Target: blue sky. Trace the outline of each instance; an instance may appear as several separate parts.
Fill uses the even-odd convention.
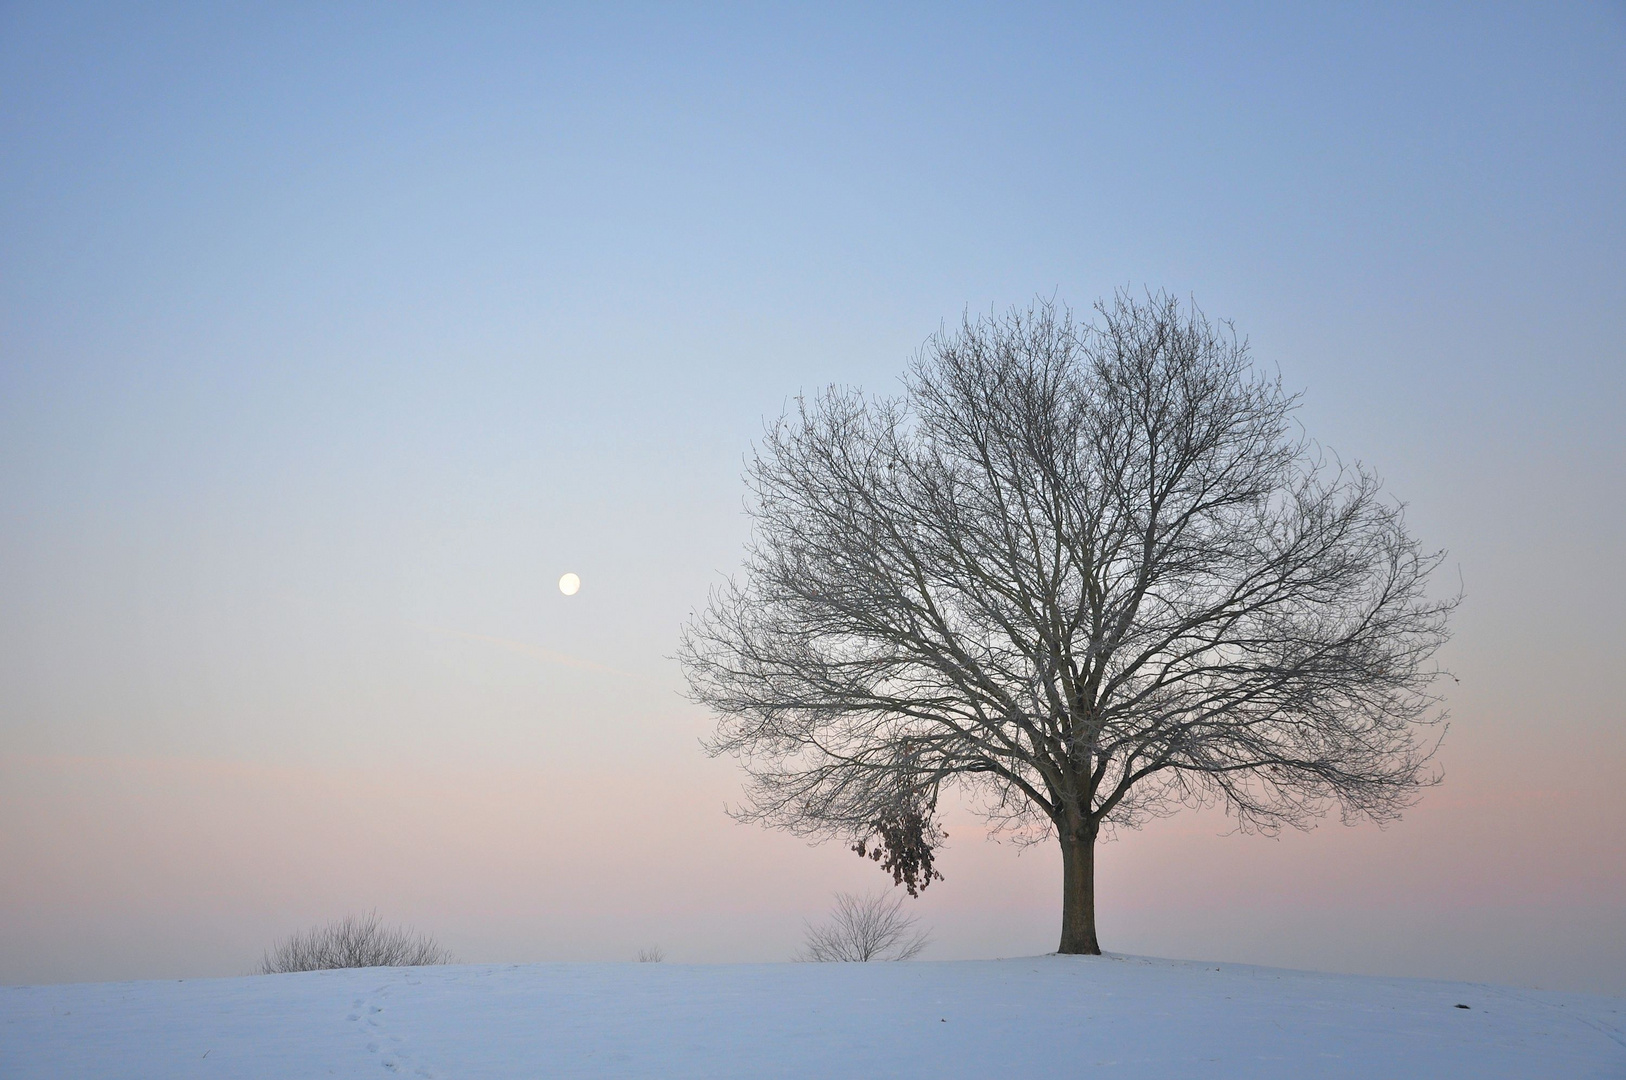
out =
[[[1485,922],[1415,971],[1626,990],[1586,940],[1626,927],[1626,806],[1609,777],[1626,758],[1614,682],[1626,517],[1626,16],[1619,5],[1376,7],[583,7],[9,5],[0,15],[0,785],[0,842],[45,885],[0,893],[14,937],[0,980],[229,971],[269,933],[342,904],[406,910],[488,959],[615,954],[613,928],[540,941],[520,899],[476,928],[468,897],[345,885],[256,907],[208,877],[166,894],[154,867],[188,850],[178,818],[245,813],[274,837],[302,775],[412,775],[448,794],[514,769],[543,789],[590,777],[652,790],[693,811],[667,848],[714,853],[751,843],[749,864],[783,868],[801,892],[751,892],[759,873],[718,856],[758,934],[738,941],[706,921],[710,894],[628,906],[681,959],[767,958],[785,952],[829,889],[870,882],[862,867],[782,838],[743,839],[718,809],[735,780],[694,748],[707,719],[677,697],[676,629],[740,553],[740,456],[791,395],[835,381],[884,391],[939,322],[1050,295],[1084,308],[1116,287],[1169,289],[1236,323],[1263,362],[1304,392],[1308,434],[1377,468],[1464,585],[1443,808],[1516,786],[1527,802],[1489,801],[1537,882],[1498,893],[1499,853],[1461,854],[1456,892],[1428,885],[1431,854],[1477,851],[1467,819],[1427,816],[1359,841],[1395,912],[1332,944],[1310,889],[1296,946],[1271,947],[1245,917],[1258,874],[1316,876],[1348,853],[1334,828],[1219,863],[1235,917],[1178,906],[1142,927],[1132,880],[1105,884],[1104,941],[1141,949],[1359,969],[1393,927]],[[943,955],[1049,948],[1055,913],[1045,864],[965,852],[961,892],[939,901]],[[202,785],[126,843],[153,854],[118,871],[49,862],[104,843],[158,785]],[[1475,968],[1503,909],[1577,930],[1542,947],[1557,959]],[[272,770],[252,813],[201,780],[139,778],[167,768]],[[1121,864],[1144,876],[1190,854],[1175,833],[1125,839]],[[583,795],[556,831],[615,834],[627,824]],[[594,845],[557,854],[549,872],[587,880],[613,856]],[[85,769],[133,777],[121,794],[84,802]],[[403,858],[423,876],[450,874],[444,851]],[[291,848],[277,872],[321,877]],[[568,602],[552,584],[567,569],[585,582]]]

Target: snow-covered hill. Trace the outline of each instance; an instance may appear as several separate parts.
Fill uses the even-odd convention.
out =
[[[1626,1077],[1626,1000],[1456,983],[1358,977],[1126,957],[1040,958],[983,962],[721,965],[551,964],[355,970],[226,979],[0,988],[0,1075],[6,1078],[377,1077],[390,1073],[424,1077],[1025,1077],[1269,1078]]]

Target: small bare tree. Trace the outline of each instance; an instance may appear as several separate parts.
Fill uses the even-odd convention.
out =
[[[1439,723],[1432,662],[1455,600],[1430,600],[1425,586],[1442,555],[1423,552],[1369,470],[1327,463],[1290,425],[1297,398],[1253,369],[1245,341],[1172,298],[1119,295],[1087,326],[1047,303],[938,334],[919,354],[896,400],[832,388],[773,425],[747,467],[755,530],[744,568],[686,628],[680,652],[693,697],[720,716],[710,751],[739,755],[751,780],[740,816],[818,839],[837,836],[876,860],[913,894],[938,877],[932,854],[943,839],[934,815],[945,785],[971,793],[990,821],[1024,838],[1057,837],[1063,864],[1061,953],[1097,953],[1093,869],[1097,839],[1180,807],[1222,803],[1245,830],[1305,827],[1332,805],[1348,820],[1389,821],[1431,780],[1429,725]]]
[[[664,961],[665,957],[664,951],[659,945],[652,945],[639,950],[636,958],[638,963],[658,963]]]
[[[903,895],[880,892],[861,896],[844,893],[836,893],[834,910],[829,923],[816,927],[809,925],[803,952],[799,959],[818,962],[857,961],[899,961],[914,958],[930,941],[930,933],[916,928],[917,918],[902,911]]]
[[[414,966],[445,964],[451,962],[452,956],[430,937],[408,928],[391,927],[383,924],[375,911],[363,916],[350,916],[291,936],[278,942],[264,955],[259,972],[266,974],[346,968]]]

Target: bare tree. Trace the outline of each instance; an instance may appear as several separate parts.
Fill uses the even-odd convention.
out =
[[[822,926],[808,926],[804,949],[799,959],[820,962],[853,961],[898,961],[911,959],[930,943],[930,933],[916,928],[917,918],[902,911],[902,895],[881,892],[860,896],[837,893],[831,920]]]
[[[939,794],[957,784],[992,822],[1027,840],[1056,836],[1063,852],[1062,953],[1097,953],[1093,866],[1097,839],[1182,807],[1223,804],[1244,830],[1307,826],[1335,805],[1346,821],[1393,819],[1430,781],[1438,700],[1430,688],[1454,599],[1431,600],[1425,587],[1442,554],[1423,553],[1370,470],[1326,460],[1291,427],[1297,397],[1253,368],[1245,340],[1171,297],[1118,295],[1086,325],[1046,302],[939,333],[918,354],[898,399],[832,387],[773,424],[747,465],[754,533],[743,570],[686,627],[680,652],[693,697],[720,715],[710,752],[739,755],[750,778],[741,816],[816,839],[843,838],[914,892],[933,881]]]
[[[259,971],[264,974],[347,968],[436,965],[450,963],[452,956],[430,937],[407,928],[390,927],[382,923],[375,911],[363,916],[351,916],[293,935],[276,943],[264,956]]]
[[[658,963],[664,961],[665,957],[664,951],[659,945],[652,945],[639,950],[636,958],[638,963]]]

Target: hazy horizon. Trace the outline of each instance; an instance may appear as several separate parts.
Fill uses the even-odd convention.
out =
[[[741,773],[699,750],[710,719],[681,696],[678,628],[742,554],[741,456],[791,398],[834,382],[889,393],[912,354],[944,321],[1053,296],[1082,310],[1119,287],[1166,289],[1237,325],[1259,363],[1305,394],[1297,419],[1327,451],[1374,467],[1426,546],[1450,552],[1439,585],[1465,592],[1449,650],[1444,780],[1396,825],[1244,838],[1216,814],[1181,814],[1107,844],[1100,859],[1101,944],[1109,951],[1626,993],[1626,711],[1617,692],[1626,541],[1626,16],[1617,4],[1542,10],[1003,8],[789,11],[625,6],[584,11],[11,6],[0,13],[0,856],[0,983],[244,974],[275,937],[357,910],[420,926],[466,960],[627,959],[657,943],[671,961],[787,960],[834,893],[885,885],[873,863],[729,820]],[[1061,896],[1056,852],[992,842],[961,812],[919,913],[936,937],[923,959],[1023,955],[1055,949]]]

